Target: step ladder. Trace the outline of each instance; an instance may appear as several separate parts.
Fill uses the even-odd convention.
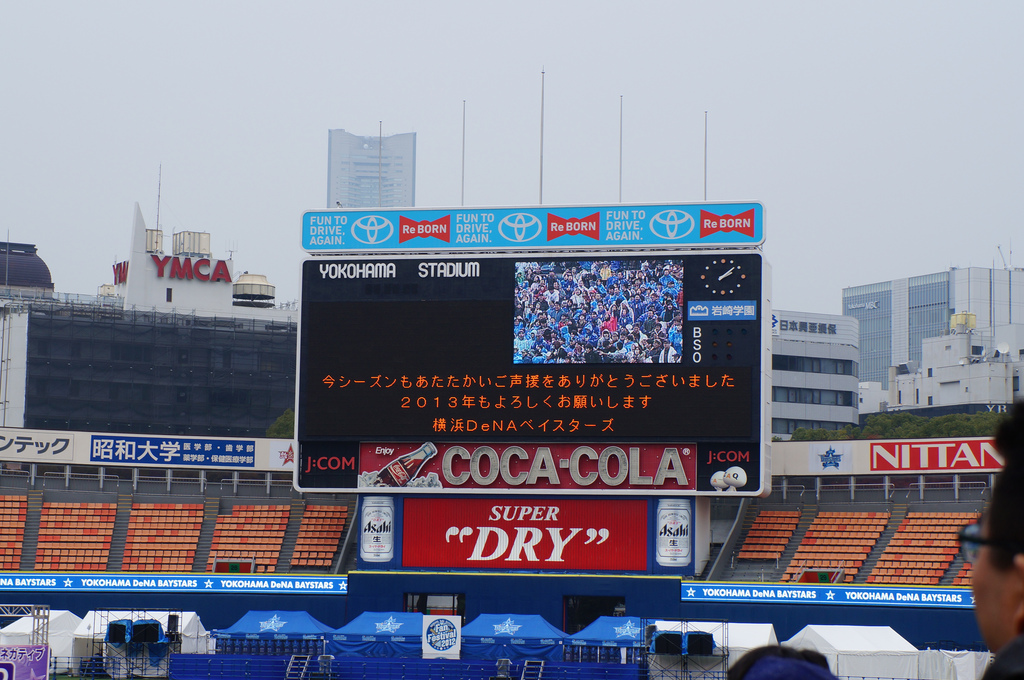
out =
[[[309,665],[312,657],[305,655],[292,655],[286,670],[285,680],[302,680],[308,675]]]
[[[525,659],[521,676],[521,680],[541,680],[545,661],[539,660],[526,660]]]

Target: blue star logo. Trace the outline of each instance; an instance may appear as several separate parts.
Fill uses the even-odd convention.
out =
[[[511,618],[508,618],[507,620],[499,624],[495,624],[494,627],[495,635],[502,634],[513,635],[523,626],[515,624]]]
[[[404,624],[395,620],[393,615],[386,620],[375,624],[377,632],[381,632],[394,633]]]
[[[287,622],[281,619],[275,614],[269,619],[259,624],[261,632],[268,630],[276,632],[285,625]]]
[[[613,628],[617,637],[625,637],[636,638],[641,631],[642,630],[631,621],[627,621],[625,625]]]
[[[688,588],[686,592],[688,597],[694,597],[695,595],[695,589],[693,588]]]
[[[834,447],[830,446],[824,454],[820,454],[819,457],[822,463],[822,470],[826,469],[833,466],[836,470],[839,470],[839,465],[843,455],[836,453]]]

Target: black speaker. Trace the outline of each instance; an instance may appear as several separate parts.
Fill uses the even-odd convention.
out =
[[[156,643],[160,638],[160,624],[156,622],[143,622],[134,624],[132,632],[132,642],[141,643]]]
[[[169,614],[168,619],[167,630],[168,636],[171,636],[178,632],[179,618],[178,614]]]
[[[126,641],[127,633],[126,635],[127,628],[126,624],[121,622],[108,623],[107,636],[108,641],[112,643],[125,643]]]
[[[655,633],[653,639],[653,653],[657,655],[673,655],[678,656],[682,655],[682,636],[681,632],[665,631]]]
[[[707,632],[689,632],[687,635],[687,654],[708,656],[712,655],[714,643],[712,634]]]

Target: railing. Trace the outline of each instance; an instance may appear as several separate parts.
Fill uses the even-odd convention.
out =
[[[490,678],[506,678],[516,680],[522,676],[524,660],[515,660],[505,668],[499,668],[499,660],[431,660],[414,658],[314,657],[309,659],[302,674],[302,680],[478,680]],[[724,659],[714,659],[712,664],[703,664],[680,657],[659,656],[641,660],[640,664],[545,662],[543,677],[547,680],[681,680],[695,678],[706,680],[724,680],[726,676]],[[292,657],[212,654],[173,654],[163,660],[162,675],[170,680],[283,680]],[[138,660],[113,657],[55,657],[51,658],[51,676],[76,676],[82,679],[140,677],[142,668]],[[857,676],[839,675],[840,680],[913,680],[900,676]],[[986,651],[975,650],[981,660],[989,655]],[[613,656],[621,650],[610,650]],[[706,662],[710,658],[698,657]]]

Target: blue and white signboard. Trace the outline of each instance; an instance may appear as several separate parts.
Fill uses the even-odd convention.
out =
[[[223,593],[257,593],[347,595],[347,577],[329,576],[216,575],[208,574],[169,575],[161,574],[133,575],[96,573],[24,573],[0,575],[0,589],[5,591],[66,592],[108,592],[112,594],[127,592],[155,592],[175,594]]]
[[[231,440],[165,436],[99,435],[91,435],[90,463],[153,464],[183,466],[222,466],[244,468],[255,468],[256,440]]]
[[[423,615],[422,647],[422,658],[439,658],[456,659],[460,658],[461,648],[461,618],[457,616],[439,615]]]
[[[739,583],[707,583],[687,582],[682,585],[682,602],[757,603],[785,604],[856,605],[914,607],[932,607],[966,609],[973,609],[974,601],[971,589],[940,587],[907,587],[791,584]]]
[[[586,250],[605,247],[625,250],[656,247],[740,247],[761,245],[764,241],[763,208],[760,203],[705,203],[701,204],[675,204],[595,206],[556,206],[481,208],[377,209],[311,211],[304,213],[302,223],[302,248],[311,253],[349,253],[391,251],[440,252],[494,250]]]
[[[757,300],[729,301],[709,300],[711,301],[698,301],[689,303],[687,310],[687,320],[757,320]]]

